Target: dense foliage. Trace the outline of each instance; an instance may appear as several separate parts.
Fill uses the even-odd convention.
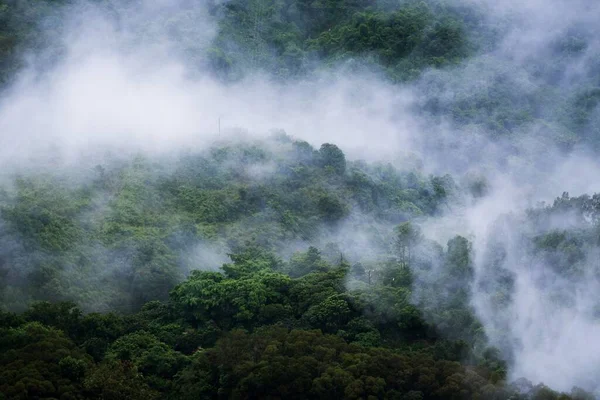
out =
[[[267,140],[222,142],[202,151],[159,156],[112,154],[77,171],[59,168],[2,172],[0,184],[0,399],[288,399],[591,399],[590,395],[577,388],[565,395],[527,381],[507,382],[511,343],[491,343],[471,304],[473,289],[489,294],[489,306],[498,316],[498,331],[513,323],[507,309],[519,278],[506,262],[511,257],[526,265],[544,265],[537,282],[545,288],[544,300],[567,309],[575,304],[580,283],[599,282],[600,195],[571,198],[566,194],[554,202],[497,221],[482,258],[480,281],[476,281],[471,239],[456,235],[442,244],[425,238],[420,224],[466,199],[475,203],[486,193],[486,181],[457,182],[450,176],[425,175],[419,168],[401,170],[389,164],[349,160],[336,144],[326,143],[318,148],[280,132]],[[194,71],[205,72],[227,84],[258,72],[279,83],[314,77],[324,70],[375,71],[392,84],[409,85],[417,92],[414,112],[425,121],[443,122],[467,134],[482,132],[518,154],[520,140],[532,134],[569,151],[580,144],[597,151],[600,141],[598,114],[600,75],[594,31],[570,26],[521,63],[504,55],[502,44],[512,21],[490,22],[482,6],[443,1],[279,0],[181,1],[154,13],[156,20],[135,19],[136,10],[144,10],[144,1],[0,0],[0,85],[8,88],[27,65],[33,76],[48,71],[66,52],[62,36],[93,3],[96,11],[132,29],[131,42],[167,38],[175,44],[168,49]],[[594,320],[600,319],[600,303],[592,298],[583,311]],[[214,24],[215,33],[206,39],[204,23]]]
[[[22,315],[0,313],[2,351],[0,385],[4,398],[176,398],[384,398],[388,399],[509,398],[559,399],[557,394],[542,386],[530,387],[529,393],[517,395],[517,388],[502,385],[505,367],[492,348],[476,355],[473,347],[465,341],[441,339],[407,298],[410,282],[365,284],[361,289],[347,290],[345,281],[353,269],[342,260],[338,265],[331,265],[321,259],[318,251],[311,247],[301,262],[313,264],[302,277],[294,278],[278,270],[283,267],[275,256],[257,249],[250,249],[241,254],[232,255],[233,263],[224,265],[221,272],[194,272],[190,278],[174,288],[168,302],[149,301],[138,313],[126,315],[112,313],[83,315],[74,303],[36,303]],[[447,264],[455,263],[455,252],[449,249]],[[584,392],[575,391],[572,398],[586,399]]]
[[[17,177],[4,189],[2,200],[2,307],[22,310],[22,314],[1,313],[2,345],[0,388],[6,398],[380,398],[384,399],[509,398],[560,398],[544,386],[506,385],[506,364],[489,344],[469,302],[473,281],[472,250],[468,240],[458,235],[443,246],[425,239],[417,225],[421,217],[438,213],[461,188],[449,177],[422,176],[418,171],[400,172],[391,166],[349,161],[334,144],[324,144],[318,151],[306,143],[279,134],[269,141],[225,143],[198,154],[194,153],[153,161],[140,156],[97,166],[76,180],[58,172]],[[561,198],[554,207],[571,207],[595,218],[597,198]],[[532,238],[541,251],[569,240],[567,235]],[[360,228],[364,246],[351,233]],[[543,221],[544,208],[530,215]],[[575,391],[572,399],[585,395]]]
[[[1,362],[0,388],[5,398],[177,398],[384,398],[388,399],[505,398],[516,393],[516,388],[502,386],[505,367],[491,348],[476,356],[468,342],[442,340],[422,318],[420,313],[407,299],[408,286],[370,283],[359,289],[347,291],[344,283],[351,269],[344,261],[335,267],[317,259],[318,267],[302,277],[294,278],[279,271],[278,259],[257,249],[232,256],[234,263],[224,265],[221,272],[196,272],[172,291],[169,302],[148,302],[138,313],[126,315],[112,313],[83,315],[73,303],[36,303],[22,315],[1,313]],[[539,399],[560,398],[556,394],[541,385],[521,397]],[[320,255],[312,248],[304,256],[304,263]],[[583,398],[574,391],[574,398]]]
[[[16,178],[2,198],[2,251],[0,269],[5,274],[4,304],[24,304],[31,300],[73,300],[95,310],[125,309],[129,304],[134,310],[148,300],[166,299],[169,291],[190,269],[219,267],[219,261],[203,266],[200,258],[211,251],[218,260],[227,260],[224,249],[239,250],[251,244],[270,250],[279,250],[295,240],[311,243],[340,241],[345,231],[368,221],[381,223],[373,239],[379,241],[384,255],[390,239],[383,234],[389,226],[425,214],[432,215],[444,204],[454,187],[450,177],[427,177],[414,172],[401,173],[389,165],[369,165],[359,162],[347,162],[343,153],[335,145],[327,144],[316,150],[306,143],[280,136],[270,142],[229,145],[213,148],[201,154],[190,154],[156,163],[140,156],[131,161],[96,166],[80,181],[69,181],[69,175],[51,174]],[[332,257],[339,258],[339,251],[331,248]]]

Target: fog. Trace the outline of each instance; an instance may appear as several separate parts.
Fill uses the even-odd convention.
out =
[[[579,143],[566,153],[551,140],[554,130],[536,121],[527,124],[518,137],[492,139],[485,126],[463,125],[446,117],[431,117],[425,109],[433,98],[446,105],[490,91],[499,76],[516,84],[522,97],[537,89],[539,78],[527,65],[548,56],[555,39],[566,30],[576,29],[591,41],[581,56],[561,61],[553,76],[565,90],[587,84],[588,71],[599,51],[597,20],[600,5],[592,1],[494,1],[464,0],[465,5],[476,3],[489,13],[487,22],[502,32],[497,45],[457,66],[425,72],[416,82],[392,84],[377,71],[352,72],[344,63],[300,81],[278,82],[258,72],[233,83],[224,83],[202,68],[205,59],[188,60],[181,51],[179,37],[193,37],[194,46],[208,47],[217,30],[217,19],[208,15],[201,1],[194,4],[195,15],[174,34],[166,22],[161,29],[147,30],[143,22],[181,11],[185,2],[155,1],[116,9],[117,17],[87,2],[70,11],[58,40],[64,54],[45,69],[46,55],[27,53],[28,67],[20,72],[17,81],[3,93],[0,103],[0,162],[5,173],[52,168],[91,168],[102,160],[107,151],[128,154],[164,155],[185,150],[201,151],[217,141],[233,140],[237,137],[266,138],[276,128],[316,146],[326,142],[337,144],[349,159],[389,162],[400,168],[421,164],[425,173],[451,173],[458,181],[470,175],[482,177],[490,187],[485,197],[460,196],[444,215],[421,222],[425,236],[444,244],[457,233],[472,240],[475,262],[473,305],[490,339],[511,361],[510,379],[525,377],[563,391],[575,386],[597,391],[600,368],[600,322],[588,311],[599,286],[597,278],[572,281],[545,274],[544,261],[534,258],[522,237],[524,210],[568,192],[572,195],[600,192],[600,167],[594,152]],[[509,271],[516,279],[508,304],[499,312],[491,303],[492,290],[484,283],[494,274],[493,267]],[[218,265],[226,260],[223,248],[204,250],[200,243],[188,258]],[[355,222],[352,233],[339,240],[368,247],[369,241]],[[569,306],[548,300],[549,291],[565,291],[576,293]],[[508,256],[492,264],[490,246],[501,246]],[[591,278],[599,256],[590,248],[586,264]],[[562,93],[559,89],[543,105],[551,113]],[[268,168],[251,172],[258,175],[270,173]],[[569,220],[567,215],[555,217],[559,223]]]

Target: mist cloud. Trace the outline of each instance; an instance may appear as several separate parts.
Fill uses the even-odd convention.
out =
[[[181,43],[188,35],[196,40],[195,46],[208,47],[218,28],[201,2],[147,2],[107,12],[84,2],[69,16],[62,40],[64,56],[40,76],[42,57],[33,57],[13,87],[3,94],[0,104],[0,161],[7,172],[52,166],[94,165],[105,152],[158,154],[207,148],[216,141],[233,140],[239,136],[263,138],[276,128],[317,146],[325,142],[336,143],[350,158],[390,162],[401,167],[418,156],[426,173],[451,173],[460,178],[472,173],[484,177],[490,188],[485,198],[463,197],[444,216],[423,223],[424,234],[442,244],[457,233],[472,239],[475,258],[474,306],[492,341],[512,357],[512,378],[523,376],[565,391],[576,385],[597,391],[595,377],[600,369],[600,342],[598,336],[600,325],[588,312],[587,301],[598,291],[597,281],[572,283],[552,275],[540,284],[539,274],[546,269],[541,260],[533,262],[521,239],[519,218],[527,208],[552,199],[564,191],[575,195],[600,191],[599,164],[587,150],[578,148],[567,154],[549,139],[556,132],[539,121],[532,121],[519,131],[519,137],[495,138],[480,124],[463,125],[446,117],[433,118],[426,110],[432,98],[449,108],[459,99],[470,100],[492,89],[500,77],[521,88],[520,97],[539,90],[540,77],[526,67],[534,57],[545,57],[561,34],[572,28],[589,39],[587,48],[571,59],[563,60],[553,79],[562,82],[555,97],[561,97],[560,87],[585,86],[590,79],[588,69],[599,49],[596,22],[600,6],[590,1],[517,1],[499,2],[466,0],[487,7],[489,21],[501,34],[497,46],[455,68],[426,71],[420,79],[410,84],[392,85],[376,73],[352,73],[340,66],[300,82],[276,83],[263,74],[251,75],[236,83],[223,83],[202,68],[205,59],[187,60]],[[499,237],[507,257],[494,264],[512,273],[516,280],[511,299],[500,315],[487,300],[490,292],[479,284],[490,277],[490,242]],[[547,301],[546,282],[575,291],[574,305],[566,308]],[[196,10],[189,24],[174,28],[168,24],[168,15],[183,10]],[[213,263],[224,262],[222,251],[197,249],[190,257]],[[146,31],[143,22],[160,14],[165,21],[162,29]],[[367,246],[369,242],[359,231],[347,241]],[[516,214],[514,221],[502,223],[505,214]],[[598,255],[590,253],[587,260],[591,266]],[[267,169],[253,172],[258,175],[269,173]],[[554,107],[554,99],[544,106]]]

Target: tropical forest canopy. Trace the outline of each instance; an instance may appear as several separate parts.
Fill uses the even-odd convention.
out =
[[[502,216],[491,228],[484,244],[458,230],[442,240],[431,234],[432,223],[492,197],[492,184],[482,175],[432,173],[418,163],[398,165],[384,161],[352,159],[343,152],[344,142],[312,144],[277,130],[267,137],[227,139],[171,153],[112,152],[93,165],[47,168],[8,165],[0,180],[0,399],[376,399],[594,399],[594,367],[563,394],[552,383],[515,378],[521,348],[508,333],[518,326],[512,306],[519,303],[523,278],[514,264],[542,271],[533,277],[545,306],[563,313],[580,313],[587,328],[600,322],[600,298],[591,290],[600,279],[600,195],[555,193],[556,200]],[[504,54],[503,44],[515,21],[509,16],[491,20],[486,4],[448,1],[286,0],[188,1],[132,24],[131,42],[168,37],[171,56],[184,60],[190,75],[206,73],[225,86],[258,74],[277,84],[307,81],[326,71],[371,71],[392,88],[412,85],[420,94],[411,112],[433,124],[443,120],[448,129],[483,132],[486,139],[518,156],[522,137],[542,137],[565,156],[583,147],[594,155],[600,143],[600,71],[594,30],[571,25],[518,63]],[[72,12],[91,4],[68,0],[1,0],[0,5],[0,81],[5,91],[17,90],[23,71],[39,80],[70,51],[64,38],[73,29]],[[91,3],[121,25],[144,4],[135,0],[99,0]],[[465,82],[462,72],[485,71],[486,88]],[[213,35],[208,37],[199,21],[212,23]]]

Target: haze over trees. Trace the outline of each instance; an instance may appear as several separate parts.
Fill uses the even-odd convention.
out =
[[[538,5],[512,10],[483,1],[256,0],[148,2],[137,0],[0,0],[0,236],[0,400],[17,399],[536,399],[594,399],[599,395],[600,313],[600,196],[597,191],[600,79],[598,27],[589,20],[600,8],[583,0],[542,12]],[[295,131],[253,132],[254,127],[268,125],[278,109]],[[233,126],[222,127],[220,110],[238,105],[236,98],[248,99],[243,110]],[[393,158],[382,155],[384,149],[395,145],[377,127],[405,139]],[[339,125],[318,125],[319,115],[336,115]],[[100,93],[88,110],[76,106],[90,94]],[[358,85],[330,83],[341,76]],[[552,34],[540,28],[556,21]]]

